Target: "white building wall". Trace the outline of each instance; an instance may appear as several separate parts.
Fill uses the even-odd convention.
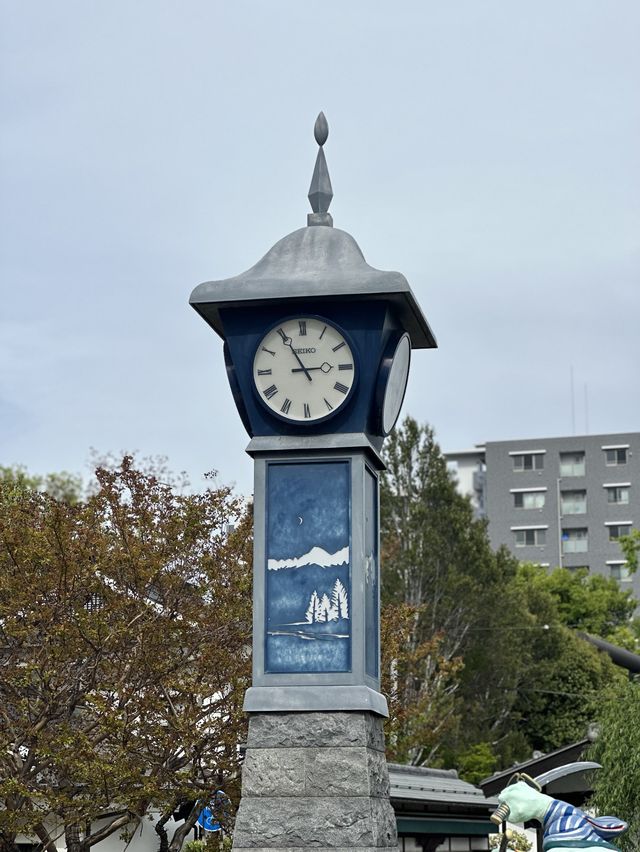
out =
[[[158,852],[160,838],[154,829],[154,824],[159,817],[159,813],[153,813],[147,818],[143,819],[136,829],[133,838],[129,841],[120,836],[120,831],[115,832],[107,838],[92,848],[96,852],[139,852]],[[59,852],[66,852],[63,827],[49,824],[47,827],[51,835],[55,840]],[[174,832],[183,822],[177,823],[170,819],[165,825],[170,842]],[[34,838],[19,837],[18,842],[25,845],[32,843],[34,849],[40,848],[40,844],[35,842]],[[109,821],[97,821],[94,825],[94,830],[105,825]],[[195,830],[188,835],[187,840],[195,840]]]

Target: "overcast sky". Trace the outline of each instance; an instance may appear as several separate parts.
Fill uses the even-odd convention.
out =
[[[90,450],[166,455],[173,470],[186,470],[197,487],[203,472],[216,467],[220,481],[251,492],[252,463],[226,381],[220,340],[187,304],[192,287],[205,280],[230,277],[252,266],[278,239],[306,223],[308,189],[317,148],[311,131],[318,111],[324,110],[331,129],[325,149],[334,190],[333,222],[354,236],[371,266],[404,272],[438,339],[439,350],[415,352],[404,412],[433,424],[443,449],[459,449],[486,440],[572,434],[571,371],[573,366],[576,433],[586,432],[585,385],[588,389],[588,432],[598,433],[640,429],[640,153],[640,4],[635,0],[440,0],[326,0],[322,2],[223,0],[0,0],[0,206],[0,464],[24,464],[35,473],[66,469],[87,474]]]

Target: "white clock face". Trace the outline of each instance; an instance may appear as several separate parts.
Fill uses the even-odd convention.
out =
[[[403,402],[408,379],[411,353],[411,344],[409,335],[405,333],[400,339],[394,352],[385,391],[382,409],[382,429],[385,436],[390,434],[398,418]]]
[[[292,422],[311,423],[333,415],[346,403],[355,382],[356,368],[353,352],[343,333],[331,323],[318,317],[295,317],[283,321],[268,332],[259,343],[253,362],[253,379],[260,399],[272,412],[282,418]]]

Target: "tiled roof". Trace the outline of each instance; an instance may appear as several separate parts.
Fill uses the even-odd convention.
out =
[[[388,763],[390,782],[390,796],[392,800],[400,799],[426,803],[431,802],[440,804],[473,806],[488,810],[497,807],[498,803],[496,799],[486,799],[481,789],[458,778],[456,771],[410,766]]]

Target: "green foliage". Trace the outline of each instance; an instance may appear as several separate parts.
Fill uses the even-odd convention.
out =
[[[383,599],[415,608],[414,624],[405,646],[412,650],[437,638],[439,666],[456,664],[445,683],[429,685],[432,670],[426,662],[418,666],[397,685],[411,707],[413,698],[421,689],[435,696],[434,687],[446,690],[448,709],[447,724],[436,728],[421,745],[413,738],[404,751],[413,763],[432,763],[440,753],[445,760],[479,741],[497,741],[506,736],[512,726],[511,709],[515,699],[522,640],[521,632],[512,630],[528,618],[523,593],[513,585],[517,563],[504,549],[494,554],[489,544],[485,523],[474,518],[472,507],[457,491],[432,430],[408,417],[389,439],[385,452],[386,472],[382,477],[381,496],[382,568]],[[464,712],[465,725],[457,728],[451,723]],[[500,606],[501,625],[496,624],[496,605]]]
[[[628,536],[624,536],[619,539],[619,543],[626,560],[627,566],[631,573],[636,573],[638,566],[638,562],[640,551],[640,529],[632,529]]]
[[[587,757],[600,763],[603,767],[595,773],[594,794],[589,804],[599,813],[615,815],[629,823],[629,830],[616,841],[621,849],[635,852],[640,846],[640,684],[623,680],[602,697],[598,719],[599,734]]]
[[[626,624],[620,625],[612,629],[607,637],[607,640],[620,647],[636,653],[640,650],[640,619],[636,618]]]
[[[389,732],[397,760],[453,766],[473,778],[529,757],[534,749],[548,751],[584,737],[598,710],[602,694],[623,675],[607,658],[578,636],[580,630],[634,647],[639,625],[630,620],[637,602],[612,579],[559,569],[549,572],[539,566],[520,564],[505,548],[492,552],[484,522],[475,519],[469,500],[459,495],[431,429],[408,417],[389,439],[384,452],[387,469],[381,484],[382,592],[385,602],[408,606],[412,614],[402,642],[393,647],[398,660],[385,687],[393,696]]]
[[[152,475],[138,471],[129,457],[113,470],[97,469],[98,490],[84,502],[74,504],[38,490],[0,482],[0,799],[0,843],[9,847],[17,832],[35,834],[53,850],[56,843],[47,833],[44,820],[52,813],[65,827],[66,846],[83,851],[109,834],[135,825],[151,808],[169,815],[179,802],[204,798],[223,783],[232,801],[238,801],[238,743],[243,741],[245,721],[241,703],[250,675],[251,573],[250,519],[227,489],[211,489],[200,495],[179,494]],[[85,826],[108,809],[114,816],[86,837]],[[230,523],[239,524],[229,535]]]
[[[460,777],[464,780],[472,784],[477,784],[483,779],[491,775],[495,769],[497,762],[497,758],[493,751],[491,744],[486,742],[480,742],[470,746],[459,754],[457,760],[457,766]]]
[[[184,852],[206,852],[207,848],[207,844],[206,840],[193,840],[185,843],[183,847]]]
[[[621,669],[613,664],[610,659],[564,626],[556,624],[545,634],[538,637],[526,676],[520,688],[516,708],[521,717],[521,724],[532,748],[547,752],[585,737],[590,724],[595,720],[602,698],[612,685],[625,677]]]
[[[232,838],[226,835],[220,840],[217,833],[213,834],[209,834],[204,840],[194,840],[186,842],[183,847],[183,852],[229,852],[232,847]]]
[[[600,576],[589,576],[584,572],[572,573],[563,568],[548,572],[540,566],[522,563],[518,568],[515,582],[526,598],[532,627],[527,636],[526,662],[514,709],[520,719],[519,725],[532,749],[547,751],[560,747],[585,736],[590,723],[595,719],[601,698],[611,684],[624,677],[622,670],[614,665],[608,657],[583,640],[573,628],[608,636],[612,630],[626,624],[634,605],[626,592],[620,591],[616,583]]]
[[[12,494],[18,495],[27,491],[40,491],[48,493],[54,499],[71,504],[77,504],[82,497],[82,480],[80,476],[64,471],[48,474],[44,476],[29,474],[25,467],[18,465],[14,466],[0,466],[0,484],[3,490],[5,500]]]
[[[520,731],[520,712],[517,705],[521,687],[526,680],[531,658],[531,634],[540,630],[536,617],[529,611],[525,592],[515,581],[517,562],[504,548],[495,553],[490,552],[484,558],[493,569],[493,574],[482,591],[478,593],[479,605],[474,614],[474,621],[470,624],[463,657],[464,666],[460,697],[465,722],[452,748],[459,753],[478,742],[491,742],[500,766],[507,765],[530,756],[530,746]]]
[[[508,840],[506,849],[516,852],[528,852],[532,848],[532,844],[524,833],[513,829],[507,829],[507,836]],[[489,837],[489,843],[490,849],[498,849],[502,841],[503,835],[501,834],[491,834]]]
[[[557,619],[566,626],[605,638],[609,637],[614,630],[628,623],[635,609],[636,603],[630,591],[623,591],[614,579],[595,574],[591,574],[585,569],[572,572],[561,567],[549,572],[540,566],[523,564],[518,569],[519,581],[537,589],[542,594],[546,593],[552,597]]]

